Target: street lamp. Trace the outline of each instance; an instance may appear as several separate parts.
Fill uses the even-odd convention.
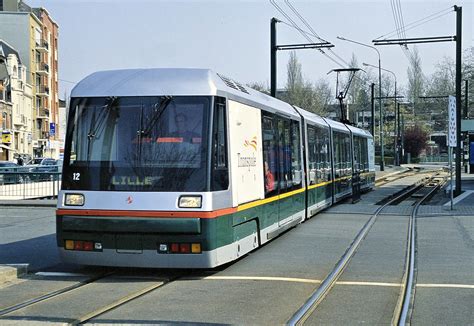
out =
[[[362,43],[339,36],[336,37],[341,40],[346,41],[374,49],[377,52],[378,56],[379,81],[379,109],[380,119],[379,124],[381,155],[380,166],[380,170],[384,172],[384,156],[383,135],[383,130],[382,126],[383,124],[382,119],[383,121],[382,112],[382,106],[381,73],[381,64],[380,53],[376,47],[366,44]],[[372,117],[373,120],[376,117]]]
[[[382,70],[391,73],[394,77],[395,82],[394,86],[394,90],[395,114],[395,121],[394,125],[395,133],[395,142],[394,155],[395,165],[398,166],[400,165],[399,161],[399,157],[397,131],[397,80],[396,76],[394,72],[387,69],[381,68],[380,69]],[[379,68],[376,66],[371,64],[365,63],[363,63],[364,66],[374,67],[375,68]]]

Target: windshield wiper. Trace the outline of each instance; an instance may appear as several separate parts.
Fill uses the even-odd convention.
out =
[[[96,119],[96,113],[97,109],[94,110],[93,114],[90,128],[87,135],[88,140],[87,151],[87,160],[90,161],[91,146],[92,142],[105,126],[106,125],[106,121],[110,113],[111,109],[117,107],[118,103],[118,98],[114,96],[107,98],[107,103],[101,109],[99,114]]]
[[[163,96],[161,101],[159,105],[154,111],[152,116],[148,123],[144,129],[140,130],[140,136],[148,136],[153,128],[160,119],[161,116],[167,107],[173,99],[173,97],[171,96]],[[156,103],[155,106],[156,108]]]

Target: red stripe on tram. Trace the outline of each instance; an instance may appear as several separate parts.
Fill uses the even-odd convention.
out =
[[[119,216],[134,217],[157,218],[167,218],[171,217],[178,218],[214,218],[225,215],[231,214],[237,212],[237,208],[227,208],[210,212],[194,211],[142,211],[116,210],[98,210],[64,209],[57,209],[56,214],[58,216],[66,215],[83,216]]]

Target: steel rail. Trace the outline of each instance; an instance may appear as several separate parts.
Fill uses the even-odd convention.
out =
[[[347,266],[349,261],[354,255],[363,240],[375,222],[380,212],[392,203],[402,198],[415,189],[422,187],[424,183],[429,182],[425,180],[420,183],[414,185],[392,199],[383,205],[379,207],[359,232],[344,254],[340,259],[332,271],[328,274],[319,287],[304,304],[291,318],[287,323],[287,325],[302,325],[308,317],[312,313],[334,285]]]
[[[13,312],[33,305],[55,297],[72,291],[109,276],[115,273],[115,271],[110,272],[106,273],[93,277],[86,280],[65,288],[57,290],[41,296],[33,298],[18,304],[13,305],[4,309],[0,310],[0,316],[4,316]]]
[[[404,275],[402,279],[402,290],[396,305],[392,319],[392,325],[406,325],[409,314],[409,310],[411,306],[412,298],[414,295],[414,285],[415,263],[416,241],[416,216],[419,208],[423,202],[427,200],[435,191],[439,189],[441,183],[436,184],[429,192],[416,203],[411,213],[409,223],[408,242],[405,261],[405,268]],[[431,180],[435,178],[434,176]]]
[[[178,279],[182,277],[182,275],[178,275],[172,277],[167,280],[160,281],[143,289],[127,295],[107,305],[93,311],[68,323],[70,325],[77,325],[88,322],[92,319],[97,317],[124,304],[143,296],[157,289],[169,284]]]

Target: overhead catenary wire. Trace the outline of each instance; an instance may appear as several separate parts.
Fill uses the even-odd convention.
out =
[[[304,18],[293,5],[290,4],[288,0],[285,0],[285,2],[295,14],[305,25],[311,32],[306,31],[302,28],[276,3],[276,0],[269,0],[270,3],[288,20],[291,24],[279,20],[283,23],[288,26],[297,30],[308,42],[313,43],[314,41],[311,37],[317,38],[317,39],[322,41],[327,42],[327,41],[320,37],[308,22]],[[322,49],[317,49],[320,53],[340,67],[345,68],[349,67],[350,65],[348,62],[338,55],[331,49],[329,47],[329,53],[331,53],[334,57],[331,56]],[[367,81],[355,76],[356,79],[367,85]]]
[[[287,5],[293,12],[303,23],[318,39],[322,41],[327,42],[325,39],[321,38],[309,23],[290,2],[289,0],[284,0]],[[351,66],[343,58],[338,55],[330,48],[327,50],[341,62],[348,67]],[[342,67],[344,65],[340,65],[342,64],[335,62]],[[331,59],[334,63],[335,61]]]
[[[400,15],[400,19],[402,28],[402,33],[404,38],[406,38],[406,32],[404,20],[402,8],[400,0],[397,0]]]
[[[287,0],[285,0],[285,2],[287,5],[295,14],[305,25],[318,39],[324,42],[328,42],[327,41],[321,38],[312,27],[306,20],[292,4]]]
[[[314,37],[327,43],[327,41],[319,37],[316,32],[310,33],[302,29],[276,2],[275,0],[269,0],[272,5],[288,20],[291,24],[284,22],[283,23],[299,31],[302,36],[309,42],[313,43],[314,41],[310,36]],[[342,59],[338,56],[335,56],[339,59],[336,59],[327,54],[324,50],[320,49],[316,49],[327,58],[339,66],[343,67],[347,66],[347,61],[346,63],[343,59],[342,62],[337,61]],[[331,52],[332,54],[336,54],[332,51]],[[312,27],[311,29],[313,32],[314,30]],[[302,17],[299,13],[297,14]],[[293,7],[295,10],[297,9]]]
[[[397,34],[400,39],[402,38],[400,31],[401,30],[400,23],[398,19],[398,17],[396,13],[395,5],[394,4],[394,0],[392,0],[390,1],[392,12],[392,14],[394,19],[396,31]]]
[[[448,14],[453,11],[452,10],[452,6],[450,7],[445,9],[425,17],[419,20],[410,23],[406,25],[404,30],[407,31],[424,24],[441,17]],[[379,39],[391,37],[396,34],[397,34],[397,30],[388,33],[380,36],[375,39],[375,40],[379,40]]]

